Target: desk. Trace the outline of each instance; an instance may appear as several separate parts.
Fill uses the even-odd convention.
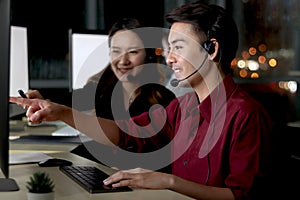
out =
[[[65,175],[56,167],[40,167],[36,164],[24,164],[20,165],[10,165],[10,178],[14,178],[21,190],[14,192],[0,192],[0,199],[19,200],[25,200],[27,191],[26,187],[26,183],[32,174],[37,171],[44,171],[48,173],[55,183],[55,200],[82,200],[89,199],[114,200],[118,199],[123,200],[151,200],[155,199],[174,200],[178,199],[179,200],[191,199],[191,198],[169,190],[149,190],[135,189],[129,192],[105,193],[91,194],[86,191],[76,183]],[[75,144],[65,144],[67,145],[59,144],[17,144],[11,143],[11,153],[18,152],[16,153],[24,152],[41,151],[53,157],[57,157],[66,159],[72,161],[74,165],[90,165],[95,166],[107,173],[110,174],[114,172],[114,170],[105,166],[68,152],[77,145]]]

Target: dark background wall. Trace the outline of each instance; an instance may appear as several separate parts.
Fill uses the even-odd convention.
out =
[[[73,28],[81,28],[88,29],[88,8],[85,0],[40,0],[12,0],[12,25],[26,26],[28,28],[29,50],[29,57],[42,57],[45,59],[60,58],[64,58],[68,51],[68,29]],[[135,17],[141,20],[148,26],[163,26],[164,5],[164,1],[160,0],[143,1],[139,0],[132,0],[128,1],[120,0],[103,0],[101,4],[96,1],[95,5],[98,6],[97,17],[103,17],[104,21],[98,21],[95,28],[98,29],[100,28],[107,32],[112,24],[121,17]]]

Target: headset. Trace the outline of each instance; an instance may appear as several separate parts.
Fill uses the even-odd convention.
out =
[[[211,54],[210,55],[215,52],[215,46],[213,42],[209,40],[206,41],[202,43],[202,47],[209,53],[207,54]]]

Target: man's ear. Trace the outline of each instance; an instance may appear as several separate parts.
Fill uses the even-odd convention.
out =
[[[218,54],[220,50],[218,41],[215,39],[213,38],[209,41],[211,41],[214,47],[214,51],[210,54],[209,55],[209,59],[211,60],[215,60],[216,59]]]

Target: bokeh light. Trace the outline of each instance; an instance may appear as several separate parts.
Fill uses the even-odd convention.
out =
[[[259,78],[259,74],[255,72],[251,74],[251,78],[254,79],[255,79]]]
[[[257,71],[259,69],[259,65],[256,61],[252,60],[248,60],[247,65],[249,69],[249,70],[253,71]]]
[[[258,61],[260,64],[264,64],[266,61],[266,57],[261,55],[261,56],[258,57]]]
[[[265,52],[267,49],[267,48],[266,44],[261,44],[258,46],[258,50],[261,52]]]
[[[237,63],[237,66],[242,69],[245,68],[246,64],[247,63],[243,60],[239,60]]]
[[[276,67],[277,65],[277,60],[273,58],[269,60],[269,66],[272,67]]]
[[[242,78],[246,78],[248,74],[247,70],[243,69],[239,72],[240,77]]]
[[[255,47],[250,47],[249,50],[249,54],[253,56],[254,55],[255,55],[257,51]]]

